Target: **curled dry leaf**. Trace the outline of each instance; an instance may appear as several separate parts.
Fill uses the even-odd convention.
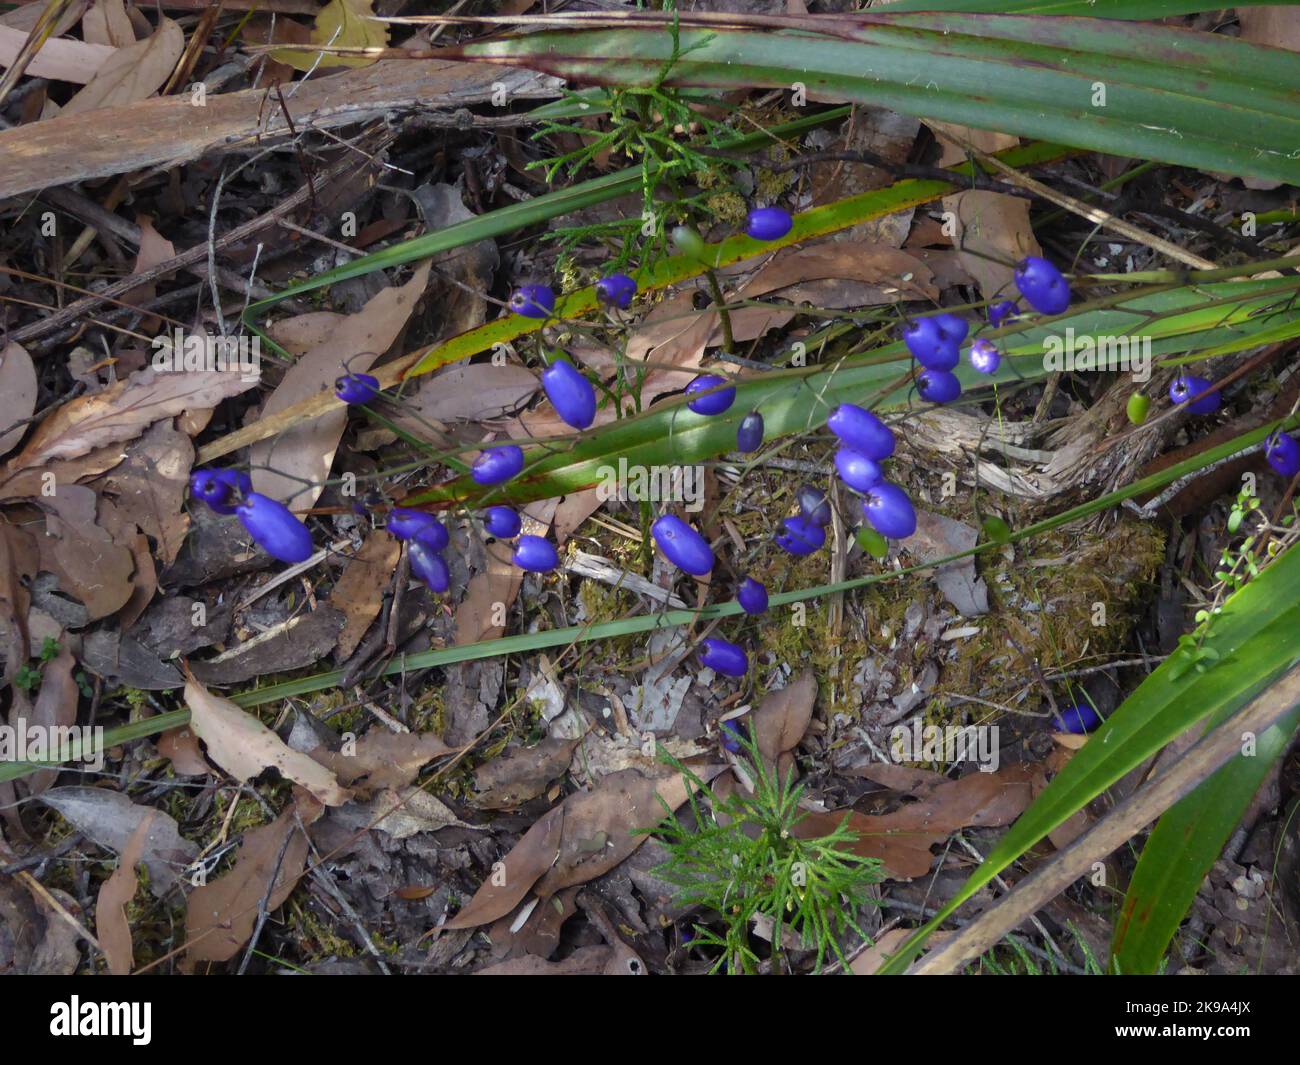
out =
[[[468,801],[478,809],[504,810],[517,808],[521,804],[542,794],[551,781],[562,775],[568,766],[571,755],[580,740],[551,737],[531,748],[513,747],[476,769],[474,775],[476,792]]]
[[[352,372],[364,372],[393,344],[405,326],[428,282],[430,263],[423,262],[404,286],[385,289],[370,299],[361,310],[335,323],[327,338],[307,351],[291,366],[262,409],[264,419],[299,402],[333,388],[334,381],[342,374],[345,361]],[[309,508],[321,493],[347,421],[347,407],[341,407],[304,422],[271,439],[258,442],[251,448],[252,479],[255,490],[298,510]]]
[[[190,409],[215,407],[221,400],[241,393],[257,383],[236,372],[210,371],[163,373],[147,367],[91,396],[79,397],[59,408],[39,425],[23,450],[0,469],[0,499],[39,495],[42,484],[41,474],[52,461],[77,459],[101,448],[136,438],[151,424]],[[111,467],[121,460],[121,452],[115,449],[115,457],[95,473]],[[58,484],[67,483],[68,479],[60,474]]]
[[[229,700],[211,693],[190,676],[184,688],[184,698],[191,711],[190,728],[206,744],[208,759],[240,781],[252,779],[268,768],[274,768],[283,776],[299,784],[327,806],[339,806],[349,801],[353,794],[341,786],[328,769],[307,755],[291,749],[258,719]]]
[[[381,609],[384,591],[388,587],[401,550],[401,543],[381,529],[369,534],[362,546],[346,564],[329,597],[329,603],[344,612],[347,620],[337,642],[339,660],[350,656]]]
[[[60,591],[81,601],[85,605],[90,621],[105,617],[120,609],[131,597],[134,588],[131,578],[136,566],[130,549],[117,543],[97,521],[95,493],[86,486],[62,485],[55,494],[40,500],[46,515],[44,534],[38,539],[42,568],[60,576]]]
[[[361,799],[377,791],[400,788],[414,780],[422,767],[432,759],[455,751],[432,733],[397,734],[372,730],[337,752],[319,748],[311,752],[310,757],[329,770]]]
[[[805,734],[810,723],[817,693],[816,679],[811,669],[804,669],[791,684],[780,690],[769,692],[753,715],[753,727],[754,739],[760,751],[769,762],[774,762],[783,754],[793,751]]]
[[[121,976],[130,973],[133,962],[133,940],[125,909],[135,895],[138,885],[136,866],[141,860],[148,839],[153,811],[149,811],[134,831],[119,858],[117,867],[101,887],[96,901],[95,922],[96,937],[105,954],[110,974]]]
[[[19,443],[27,428],[23,423],[34,414],[38,393],[38,387],[35,369],[30,356],[22,346],[16,343],[9,343],[0,354],[0,434],[0,455],[8,453]]]
[[[29,724],[44,729],[62,729],[75,724],[80,692],[73,675],[76,660],[66,647],[61,647],[58,655],[46,663],[42,671],[41,685],[28,719]],[[31,794],[39,794],[53,785],[60,771],[55,769],[37,771],[28,779],[27,784]]]
[[[168,423],[158,423],[127,448],[126,459],[94,485],[115,501],[118,509],[156,542],[161,560],[166,566],[175,561],[190,526],[190,520],[184,509],[189,476],[194,460],[194,447],[188,435],[175,429]]]
[[[184,33],[174,20],[163,17],[155,33],[146,39],[117,50],[99,69],[96,74],[62,109],[61,115],[79,114],[105,107],[132,103],[149,97],[163,85],[171,74],[185,47]]]
[[[308,796],[302,794],[271,824],[246,832],[239,848],[234,869],[214,882],[198,887],[189,895],[186,918],[186,946],[188,962],[225,961],[237,954],[252,934],[263,899],[269,912],[279,907],[289,896],[304,871],[309,841],[299,826],[314,823],[323,809]]]

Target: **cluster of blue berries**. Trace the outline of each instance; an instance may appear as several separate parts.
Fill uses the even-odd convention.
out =
[[[253,491],[248,473],[231,469],[199,469],[192,472],[190,483],[191,493],[219,514],[237,516],[255,543],[276,559],[288,563],[300,563],[310,557],[314,550],[309,530],[283,503]]]

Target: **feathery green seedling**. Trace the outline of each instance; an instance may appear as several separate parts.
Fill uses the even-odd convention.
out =
[[[666,818],[652,831],[671,855],[654,873],[676,886],[679,905],[697,906],[713,915],[695,927],[694,946],[719,949],[711,973],[756,974],[764,959],[756,952],[752,926],[757,920],[770,919],[773,968],[780,966],[788,949],[815,951],[814,971],[820,971],[829,953],[846,969],[848,964],[841,940],[849,932],[870,943],[855,916],[863,906],[874,904],[867,890],[882,879],[880,861],[855,854],[849,847],[858,837],[842,824],[831,834],[811,839],[799,839],[793,830],[803,816],[798,807],[804,791],[789,772],[782,779],[765,761],[750,736],[739,737],[744,751],[739,769],[753,782],[753,791],[722,796],[670,755],[663,756],[692,786],[689,824],[682,823],[666,805]]]

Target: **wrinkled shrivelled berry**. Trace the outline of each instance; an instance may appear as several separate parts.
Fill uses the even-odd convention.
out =
[[[737,390],[732,386],[692,400],[687,405],[689,409],[698,414],[711,416],[723,413],[733,404]],[[706,374],[698,377],[689,384],[685,391],[688,396],[718,388],[728,383],[728,379],[722,376],[713,374]]]
[[[1062,313],[1068,308],[1070,297],[1069,286],[1061,272],[1049,261],[1040,257],[1030,256],[1021,261],[1014,274],[1016,284],[1023,296],[1034,309],[1045,315],[1054,315]]]
[[[603,278],[597,282],[595,288],[598,301],[605,305],[623,309],[628,309],[637,291],[637,285],[635,280],[627,274],[617,273]]]
[[[657,519],[652,525],[651,530],[654,540],[666,558],[680,569],[693,575],[700,576],[711,571],[715,560],[711,549],[702,535],[681,519],[674,515],[666,514]]]
[[[513,509],[507,506],[500,505],[491,507],[486,511],[485,520],[485,527],[489,534],[497,538],[508,539],[515,537],[520,531],[522,527],[522,522],[519,514]]]
[[[719,736],[722,747],[731,753],[739,753],[743,748],[745,733],[743,728],[738,719],[729,719],[722,722],[719,731]]]
[[[1078,735],[1086,734],[1094,730],[1102,723],[1102,719],[1095,709],[1088,703],[1061,707],[1052,722],[1058,730]]]
[[[746,234],[753,239],[763,241],[776,241],[790,232],[793,224],[792,216],[785,209],[778,207],[770,206],[751,210],[747,216],[745,230]]]
[[[1016,318],[1019,313],[1018,305],[1012,300],[1003,300],[988,306],[988,323],[995,328],[1000,328],[1004,323]]]
[[[748,660],[746,652],[738,645],[719,638],[710,638],[702,641],[701,647],[700,660],[703,665],[725,675],[735,677],[742,677],[748,672]]]
[[[529,284],[521,286],[512,293],[508,302],[509,308],[515,313],[528,318],[543,319],[549,317],[554,310],[556,297],[553,289],[548,286],[539,284]]]
[[[764,418],[758,411],[751,411],[740,423],[737,433],[737,449],[743,453],[751,453],[757,451],[762,445],[764,437]]]
[[[744,580],[737,591],[737,600],[746,614],[755,615],[764,613],[768,607],[768,592],[762,583],[751,577]]]
[[[796,498],[801,514],[813,524],[824,527],[830,524],[832,520],[832,510],[830,502],[823,491],[811,485],[800,486],[796,494]]]
[[[374,399],[379,391],[379,381],[374,375],[363,373],[348,373],[336,379],[335,384],[336,397],[346,404],[351,405],[365,404]]]
[[[979,373],[991,375],[996,373],[1000,366],[1002,358],[1001,352],[993,343],[986,339],[980,337],[972,343],[969,354],[971,366]]]
[[[569,362],[562,359],[557,359],[540,375],[544,390],[562,420],[575,429],[587,429],[595,419],[597,402],[594,387],[587,377]]]
[[[874,413],[852,403],[842,403],[832,412],[827,421],[827,427],[846,445],[864,454],[875,461],[881,461],[893,455],[895,445],[894,434]]]
[[[797,556],[809,555],[820,549],[825,541],[825,529],[801,515],[784,518],[785,532],[775,536],[775,542],[786,551]]]
[[[446,562],[436,549],[416,537],[409,542],[408,553],[411,571],[432,591],[439,594],[447,592],[450,585],[450,572]]]
[[[1284,478],[1293,478],[1300,469],[1300,443],[1292,436],[1283,432],[1279,429],[1265,441],[1265,459],[1274,471]]]
[[[1205,377],[1189,374],[1180,374],[1169,385],[1169,395],[1172,402],[1176,404],[1187,403],[1186,409],[1191,413],[1198,415],[1211,414],[1218,410],[1221,404],[1221,394],[1216,390],[1211,390],[1212,383]]]
[[[518,539],[512,558],[514,564],[522,569],[533,572],[546,572],[555,568],[559,562],[557,550],[554,545],[544,538],[536,535],[522,535]]]
[[[842,481],[855,491],[864,492],[883,478],[881,466],[861,452],[845,447],[837,449],[834,460],[837,473]]]
[[[310,533],[304,524],[282,503],[259,493],[249,493],[234,510],[253,539],[260,547],[277,560],[289,563],[299,563],[310,557],[314,551]]]
[[[505,445],[484,450],[472,465],[471,474],[473,480],[482,485],[494,485],[506,482],[519,474],[523,470],[525,459],[521,448],[516,445]]]
[[[969,332],[969,323],[961,316],[952,312],[944,312],[934,316],[932,320],[935,322],[944,338],[952,344],[959,346]]]
[[[441,546],[435,546],[433,550],[442,550],[449,541],[449,535],[440,521],[427,512],[404,508],[394,507],[389,512],[386,524],[387,531],[397,540],[404,541],[413,538],[418,534],[430,530],[423,539],[436,543],[441,539]]]
[[[893,539],[904,539],[913,534],[917,524],[916,513],[908,496],[902,488],[889,482],[882,481],[870,488],[863,505],[865,517],[878,532]]]
[[[925,401],[941,404],[950,402],[958,398],[962,392],[959,379],[949,371],[928,369],[921,372],[916,379],[919,394]]]

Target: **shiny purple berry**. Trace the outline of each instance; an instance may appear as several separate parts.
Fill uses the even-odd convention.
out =
[[[231,468],[223,468],[213,471],[216,477],[224,483],[228,485],[231,491],[243,495],[252,491],[252,483],[250,475],[244,471]]]
[[[802,516],[815,525],[823,527],[828,526],[832,520],[832,510],[831,505],[824,492],[811,485],[800,486],[796,493],[796,498]]]
[[[597,402],[594,387],[587,377],[569,362],[562,359],[557,359],[540,375],[544,390],[562,420],[571,427],[578,429],[587,429],[595,419]]]
[[[634,279],[625,274],[617,273],[606,277],[597,282],[595,288],[598,301],[605,305],[623,309],[628,309],[637,291],[637,285]]]
[[[411,536],[409,542],[422,544],[428,549],[434,552],[441,552],[449,545],[449,534],[445,526],[439,521],[431,518],[430,521],[419,526]]]
[[[832,412],[827,421],[827,427],[846,445],[876,461],[882,461],[893,454],[895,445],[894,434],[874,413],[852,403],[842,403]]]
[[[737,390],[732,386],[692,400],[687,405],[689,409],[698,414],[710,416],[720,414],[729,409],[734,402]],[[698,377],[689,384],[685,390],[687,395],[691,395],[715,389],[728,383],[728,379],[720,375],[706,374]]]
[[[969,353],[970,364],[977,372],[990,375],[996,373],[1000,366],[1002,357],[998,347],[986,339],[980,338],[972,343]]]
[[[1028,303],[1041,314],[1054,315],[1062,313],[1068,308],[1070,299],[1069,285],[1062,274],[1052,263],[1040,257],[1030,256],[1021,261],[1014,273],[1016,285]]]
[[[1266,461],[1275,472],[1284,478],[1290,479],[1300,472],[1300,443],[1292,436],[1279,430],[1266,440],[1265,451]]]
[[[922,361],[930,356],[944,341],[944,336],[938,324],[933,317],[912,319],[905,323],[901,331],[902,338],[907,348],[918,361]]]
[[[746,652],[738,645],[722,639],[711,638],[701,641],[700,663],[718,673],[733,677],[743,677],[748,671],[748,660]]]
[[[1095,709],[1088,703],[1062,706],[1053,719],[1053,724],[1058,730],[1078,735],[1087,734],[1101,725],[1102,719]]]
[[[1211,414],[1218,410],[1221,404],[1221,394],[1216,390],[1211,390],[1212,382],[1202,376],[1180,373],[1169,385],[1169,397],[1174,404],[1187,404],[1186,408],[1191,414],[1202,415]]]
[[[757,615],[764,613],[768,608],[768,592],[762,583],[751,577],[744,580],[737,590],[737,600],[746,614]]]
[[[439,594],[447,592],[450,586],[450,574],[448,566],[442,555],[429,544],[417,538],[411,540],[408,546],[408,556],[412,573],[432,591]]]
[[[870,488],[863,506],[865,517],[881,535],[895,539],[905,539],[915,531],[917,523],[916,513],[908,496],[902,488],[889,482],[882,481]]]
[[[916,380],[919,394],[926,401],[941,404],[950,402],[958,398],[962,392],[959,379],[949,371],[943,370],[926,369],[919,374]]]
[[[960,345],[969,332],[969,324],[966,319],[957,314],[950,312],[944,312],[934,316],[932,320],[936,323],[943,337],[951,344]]]
[[[758,411],[751,411],[740,423],[737,433],[737,450],[743,453],[751,453],[757,451],[762,445],[764,437],[764,418]]]
[[[666,558],[680,569],[692,575],[701,576],[710,572],[715,562],[712,551],[704,537],[684,521],[674,515],[668,514],[660,517],[652,525],[651,530],[654,540]]]
[[[746,234],[753,239],[763,241],[775,241],[789,233],[793,225],[792,215],[781,207],[770,206],[751,210],[748,214],[745,227]]]
[[[347,405],[365,404],[374,399],[379,391],[379,381],[375,376],[363,373],[348,373],[335,380],[335,396]]]
[[[521,448],[516,445],[504,445],[483,450],[471,467],[471,476],[474,481],[482,485],[495,485],[509,481],[522,471],[525,461]]]
[[[222,475],[226,471],[213,469],[202,469],[193,471],[190,480],[191,495],[205,503],[214,511],[223,515],[229,515],[235,513],[235,507],[230,501],[232,493],[232,483]]]
[[[722,722],[719,731],[719,739],[723,748],[733,754],[739,753],[743,748],[745,734],[743,726],[739,723],[739,719],[729,719]]]
[[[990,305],[987,312],[989,324],[994,328],[999,328],[1005,323],[1015,319],[1019,313],[1018,305],[1014,301],[1008,300],[1003,300]]]
[[[312,555],[314,550],[310,533],[305,525],[282,503],[259,493],[249,493],[234,510],[254,541],[271,556],[282,562],[297,563],[304,561]]]
[[[865,492],[883,478],[883,472],[877,463],[860,452],[846,447],[842,447],[836,451],[834,459],[837,474],[846,485],[858,492]]]
[[[784,518],[783,524],[786,531],[775,536],[775,542],[786,551],[797,556],[809,555],[820,549],[824,544],[826,535],[824,527],[818,525],[801,515]]]
[[[438,520],[427,512],[404,508],[394,507],[389,512],[386,524],[387,531],[397,540],[405,541],[428,529],[436,529],[430,535],[436,541],[440,536],[443,544],[434,550],[442,550],[449,538],[446,530]]]
[[[557,551],[554,545],[544,538],[536,535],[522,535],[518,539],[512,558],[515,565],[522,569],[532,572],[547,572],[557,567],[559,561]]]
[[[522,285],[512,293],[508,302],[509,308],[515,313],[528,318],[543,319],[549,317],[554,310],[556,299],[555,293],[549,286],[537,284]]]
[[[502,539],[511,539],[518,535],[522,527],[522,522],[519,514],[513,509],[507,506],[499,505],[488,508],[485,515],[485,528],[490,535]]]

